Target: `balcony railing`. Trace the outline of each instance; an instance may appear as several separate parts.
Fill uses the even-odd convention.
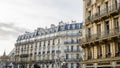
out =
[[[20,57],[23,58],[30,56],[27,54],[21,54]]]
[[[67,52],[65,53],[70,52],[80,52],[80,49],[75,49],[71,50],[67,49],[63,51]]]
[[[109,6],[108,7],[108,8],[101,9],[100,12],[96,12],[96,13],[92,15],[87,17],[86,20],[86,24],[87,24],[94,21],[100,20],[100,18],[103,18],[103,20],[105,16],[108,16],[108,14],[112,16],[114,12],[115,14],[117,10],[119,13],[120,9],[120,3],[116,3],[118,4],[113,4]],[[96,0],[99,1],[103,1],[101,0]]]
[[[66,61],[64,62],[79,62],[83,59],[79,58],[69,58],[64,60]]]
[[[67,41],[69,42],[64,42],[64,44],[78,44],[78,41]]]
[[[113,28],[113,29],[101,32],[100,33],[91,35],[92,36],[86,35],[86,38],[81,38],[83,39],[78,42],[82,43],[85,43],[98,40],[100,39],[104,39],[112,37],[115,37],[116,35],[120,35],[120,27],[116,27],[118,28]]]

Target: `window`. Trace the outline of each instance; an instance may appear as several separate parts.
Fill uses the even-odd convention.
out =
[[[100,14],[100,6],[97,7],[98,15],[99,17]]]
[[[116,1],[118,0],[115,0],[115,9],[117,9],[118,2]]]
[[[53,45],[55,45],[55,40],[53,38]]]
[[[77,47],[77,51],[81,50],[80,49],[78,44]]]
[[[72,62],[71,64],[71,68],[74,68],[74,64]]]
[[[120,42],[116,42],[115,45],[115,56],[120,56]]]
[[[68,53],[67,55],[66,53],[66,59],[70,58],[69,57]]]
[[[106,57],[110,57],[111,56],[111,52],[110,45],[108,42],[108,45],[107,43],[105,47],[106,53]]]
[[[73,51],[73,46],[71,46],[71,51]]]
[[[41,47],[41,40],[39,43],[39,47]]]
[[[48,42],[48,45],[50,45],[50,39]]]
[[[108,6],[108,2],[105,3],[106,11],[107,13],[109,8]]]
[[[80,68],[80,64],[78,62],[76,65],[76,68]]]
[[[58,39],[58,44],[60,44],[60,39]]]
[[[76,59],[79,59],[79,54],[76,54]]]
[[[102,47],[98,45],[97,48],[97,58],[101,58],[102,56]]]
[[[109,35],[109,29],[110,31],[109,26],[109,21],[106,21],[105,24],[105,34],[106,36]]]
[[[87,31],[87,37],[88,39],[91,38],[91,28],[88,28]]]
[[[66,46],[67,52],[69,50],[69,46]]]
[[[66,68],[68,68],[68,63],[66,63]]]
[[[114,29],[115,33],[119,32],[119,25],[118,18],[114,18],[114,27],[115,31]]]
[[[90,46],[88,49],[88,60],[91,59],[92,59],[92,54]]]
[[[97,34],[98,38],[101,37],[101,24],[98,24],[97,27],[97,33],[98,35]]]
[[[44,42],[44,47],[45,45],[45,40]]]
[[[91,11],[89,11],[88,14],[88,21],[92,20],[91,19]]]

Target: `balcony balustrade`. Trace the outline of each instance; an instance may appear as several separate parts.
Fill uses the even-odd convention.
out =
[[[105,39],[118,36],[119,34],[120,36],[120,27],[116,27],[118,28],[115,28],[108,30],[95,34],[88,36],[90,35],[86,35],[86,38],[82,38],[82,40],[78,41],[81,43],[79,44],[86,43],[96,41],[100,39]]]
[[[92,15],[87,17],[85,21],[86,21],[86,24],[89,24],[90,22],[97,21],[103,19],[105,19],[106,16],[110,16],[109,17],[114,15],[115,14],[119,13],[120,9],[120,3],[116,3],[118,4],[113,4],[109,6],[108,7],[108,8],[101,9],[100,12],[96,12],[96,13]],[[99,1],[103,1],[101,0],[96,0]]]
[[[21,54],[20,56],[21,58],[25,58],[29,56],[28,54]]]
[[[63,43],[65,44],[78,44],[78,41],[67,41],[65,42]]]
[[[69,58],[64,60],[66,61],[64,62],[80,62],[81,60],[81,58]]]
[[[75,49],[71,50],[67,49],[63,51],[65,51],[65,53],[74,52],[80,52],[80,49]]]

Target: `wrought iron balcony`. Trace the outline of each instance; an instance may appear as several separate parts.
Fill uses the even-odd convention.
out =
[[[81,38],[83,39],[79,41],[81,45],[82,44],[85,44],[89,42],[93,42],[94,40],[94,42],[100,39],[103,40],[101,39],[105,39],[113,37],[118,37],[116,36],[120,35],[120,27],[115,27],[117,28],[114,28],[110,30],[106,30],[102,32],[100,32],[96,34],[95,34],[88,36],[90,35],[86,35],[86,38]]]
[[[120,3],[116,3],[118,4],[113,4],[109,6],[107,7],[109,8],[105,8],[101,10],[99,11],[101,12],[96,12],[96,13],[92,15],[87,17],[85,21],[86,21],[86,24],[88,24],[92,22],[102,20],[107,18],[105,17],[110,17],[116,15],[118,15],[120,10]],[[101,2],[103,0],[97,0],[97,2]]]
[[[65,51],[65,53],[76,52],[80,52],[80,49],[75,49],[71,50],[67,49],[63,51]]]
[[[69,58],[64,60],[66,61],[64,62],[79,62],[83,59],[79,58]]]
[[[27,54],[21,54],[20,57],[23,58],[30,56]]]
[[[69,41],[67,42],[67,41],[63,43],[65,44],[78,44],[78,41]]]

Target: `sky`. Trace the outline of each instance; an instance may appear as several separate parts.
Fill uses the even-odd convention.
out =
[[[25,32],[26,31],[31,32],[38,28],[38,27],[42,27],[43,28],[47,27],[49,28],[51,24],[59,25],[57,24],[61,21],[66,22],[71,22],[72,20],[76,20],[78,22],[82,22],[82,18],[83,14],[82,13],[83,9],[82,2],[84,0],[0,0],[0,55],[2,55],[5,50],[7,54],[9,54],[11,50],[15,47],[14,45],[16,42],[16,38],[17,40],[18,35],[24,34]]]

